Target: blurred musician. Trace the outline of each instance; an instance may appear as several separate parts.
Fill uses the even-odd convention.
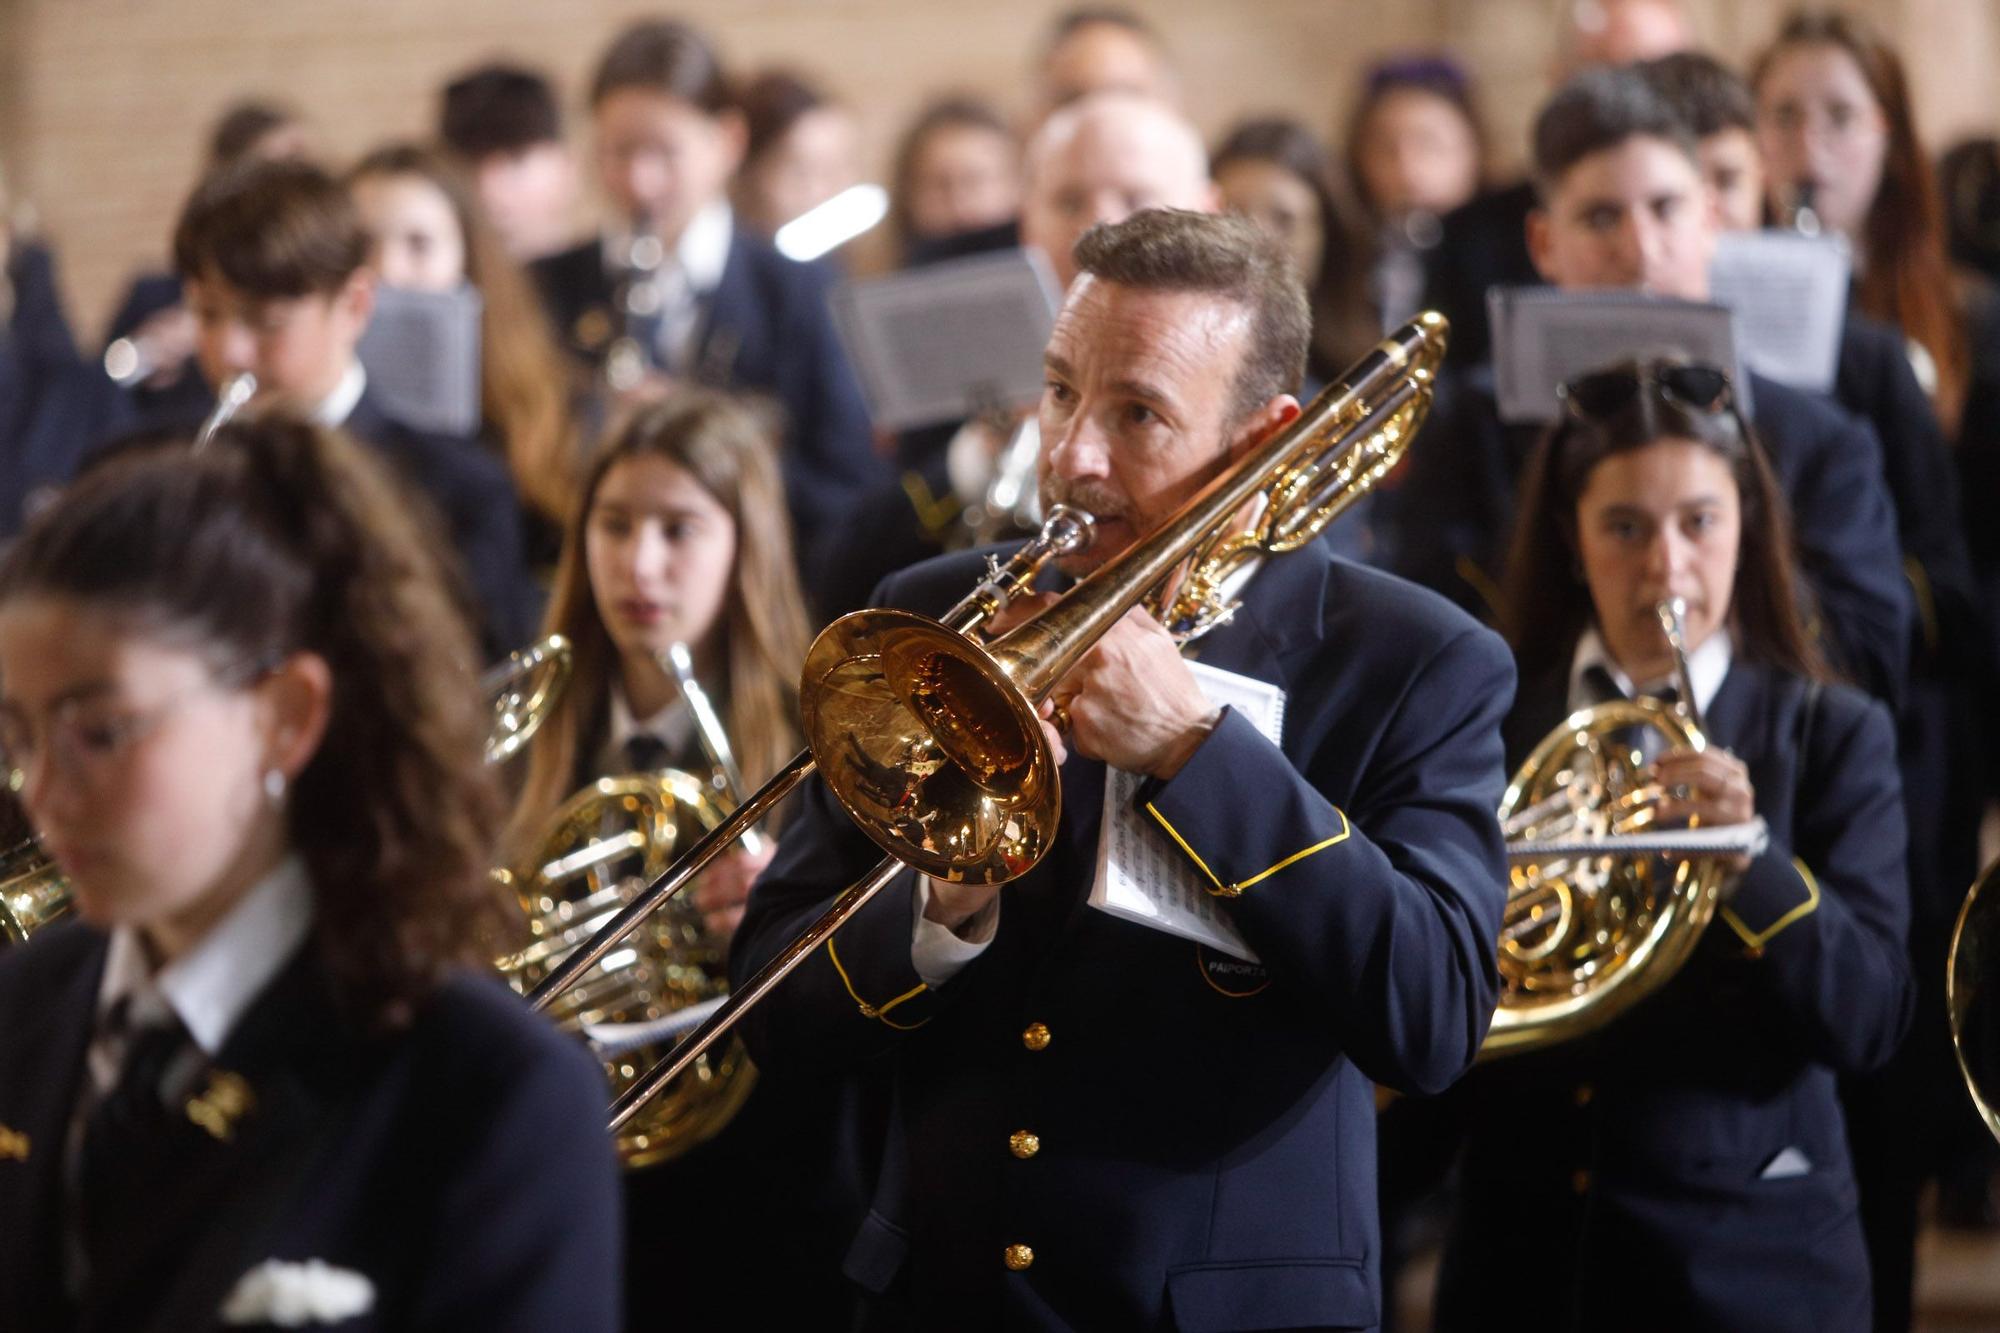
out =
[[[998,112],[987,103],[968,97],[947,97],[926,105],[904,133],[894,155],[891,177],[890,223],[900,263],[910,266],[989,248],[1004,249],[1019,243],[1018,216],[1022,186],[1020,143]]]
[[[1563,290],[1622,289],[1686,300],[1707,300],[1715,221],[1688,128],[1641,72],[1600,67],[1580,74],[1545,103],[1534,125],[1534,160],[1541,203],[1530,217],[1526,236],[1543,278]],[[1803,571],[1817,597],[1828,649],[1855,680],[1884,700],[1898,701],[1907,670],[1911,611],[1878,442],[1871,427],[1819,398],[1752,374],[1750,396],[1755,423],[1792,508]],[[1425,448],[1412,451],[1403,484],[1376,505],[1378,537],[1389,566],[1472,607],[1489,600],[1513,521],[1517,478],[1535,439],[1533,429],[1500,422],[1490,366],[1464,371],[1426,430]]]
[[[857,492],[880,476],[860,389],[835,334],[825,300],[831,271],[787,260],[738,225],[728,201],[727,187],[744,154],[746,126],[718,57],[704,36],[680,22],[661,20],[634,24],[614,41],[598,65],[590,92],[601,186],[618,213],[604,236],[537,262],[533,271],[559,333],[586,363],[611,372],[616,391],[656,397],[683,381],[773,396],[787,421],[781,460],[800,550],[807,551]],[[644,377],[632,386],[616,383],[627,358]]]
[[[1538,269],[1526,247],[1525,220],[1538,204],[1535,182],[1525,180],[1486,191],[1442,218],[1438,241],[1429,254],[1423,306],[1444,312],[1453,322],[1452,363],[1471,366],[1486,358],[1489,348],[1486,293],[1492,286],[1533,283]],[[1582,70],[1602,66],[1616,67],[1663,56],[1693,45],[1693,26],[1684,0],[1562,0],[1550,67],[1550,86],[1558,86]]]
[[[195,363],[196,335],[194,320],[185,303],[181,273],[172,270],[135,275],[106,330],[105,370],[130,390],[134,406],[142,415],[158,418],[200,417],[208,397]],[[200,174],[204,176],[243,160],[309,158],[314,151],[310,133],[297,112],[280,102],[250,98],[227,107],[211,129]]]
[[[859,129],[854,112],[798,72],[773,68],[751,80],[740,95],[745,124],[745,154],[734,184],[731,198],[745,226],[765,238],[773,237],[781,227],[860,181]]]
[[[1173,57],[1159,31],[1134,10],[1116,5],[1080,7],[1060,12],[1050,24],[1035,70],[1036,98],[1034,121],[1036,127],[1055,111],[1095,92],[1124,92],[1178,106],[1181,86]]]
[[[272,420],[227,428],[198,456],[177,445],[130,451],[97,466],[34,522],[0,567],[0,758],[74,890],[77,915],[0,958],[0,1013],[36,1016],[0,1031],[0,1324],[19,1333],[72,1329],[185,1330],[340,1321],[347,1328],[617,1329],[616,1163],[601,1128],[605,1086],[585,1054],[528,1013],[488,972],[509,925],[488,873],[502,803],[481,754],[488,718],[470,678],[472,638],[444,588],[436,546],[396,496],[397,481],[354,445],[320,428]]]
[[[1513,689],[1503,645],[1439,599],[1310,545],[1257,571],[1233,620],[1201,641],[1202,662],[1286,692],[1282,748],[1237,711],[1211,705],[1169,635],[1142,610],[1124,616],[1057,691],[1070,723],[1061,820],[1050,856],[1009,890],[911,879],[881,894],[751,1015],[748,1040],[766,1068],[851,1068],[886,1059],[897,1075],[896,1115],[872,1210],[847,1254],[846,1272],[869,1293],[867,1328],[1361,1327],[1378,1322],[1371,1080],[1434,1091],[1458,1076],[1478,1046],[1494,1001],[1494,949],[1504,872],[1493,811],[1500,789],[1498,725]],[[1097,542],[1064,571],[1078,577],[1148,533],[1220,468],[1293,418],[1310,325],[1304,294],[1282,251],[1246,220],[1154,209],[1088,233],[1075,255],[1079,270],[1047,350],[1040,477],[1044,501],[1077,504],[1099,515]],[[739,983],[880,857],[816,781],[752,897],[731,963]],[[1131,818],[1163,859],[1207,885],[1259,964],[1087,907],[1102,821]],[[974,584],[984,558],[968,552],[894,577],[873,600],[937,611]],[[1103,810],[1108,767],[1143,777],[1133,809]]]
[[[580,173],[565,140],[560,104],[547,79],[538,71],[498,62],[470,70],[450,82],[442,93],[438,127],[438,140],[462,161],[474,180],[480,205],[513,259],[523,263],[566,249],[575,235]]]
[[[578,427],[571,414],[572,368],[553,341],[527,277],[503,249],[458,169],[440,153],[414,145],[388,145],[366,155],[347,175],[348,187],[373,242],[371,264],[383,285],[415,291],[448,292],[469,284],[479,295],[479,399],[483,420],[481,440],[505,460],[521,505],[531,564],[538,570],[554,564],[582,465]]]
[[[1219,204],[1202,139],[1187,118],[1163,103],[1126,92],[1101,92],[1081,98],[1051,115],[1029,144],[1020,240],[1045,256],[1060,288],[1068,288],[1075,276],[1074,246],[1090,226],[1118,221],[1146,207],[1211,210]],[[897,441],[902,476],[862,497],[849,521],[830,537],[816,571],[812,592],[818,609],[829,617],[870,605],[870,591],[888,574],[967,541],[962,513],[985,498],[1014,431],[983,417],[907,433]],[[1013,428],[1034,420],[1024,412]]]
[[[1798,614],[1786,508],[1771,468],[1733,405],[1729,379],[1714,367],[1646,361],[1580,377],[1567,388],[1567,413],[1530,463],[1504,601],[1522,685],[1505,730],[1511,766],[1575,708],[1672,684],[1675,666],[1654,609],[1671,596],[1686,600],[1687,672],[1709,745],[1654,760],[1664,823],[1738,824],[1760,815],[1769,823],[1769,848],[1731,863],[1724,903],[1680,973],[1632,1011],[1580,1042],[1484,1066],[1455,1091],[1468,1137],[1459,1213],[1443,1266],[1439,1329],[1490,1329],[1502,1299],[1531,1304],[1536,1325],[1554,1329],[1858,1331],[1869,1328],[1868,1271],[1835,1076],[1883,1065],[1907,1028],[1913,991],[1903,944],[1908,917],[1894,732],[1885,708],[1832,678]]]
[[[703,689],[712,698],[746,784],[759,786],[800,748],[795,687],[808,636],[770,427],[747,408],[709,390],[691,389],[640,411],[595,458],[570,529],[545,630],[567,636],[575,653],[572,679],[531,746],[508,840],[522,859],[563,799],[599,777],[674,768],[706,776],[711,768],[691,713],[661,658],[675,643],[687,646]],[[854,1164],[835,1138],[853,1131],[836,1081],[760,1073],[747,1101],[717,1136],[667,1161],[627,1172],[628,1305],[692,1327],[831,1328],[848,1300],[837,1257],[865,1206]],[[724,950],[741,919],[750,883],[772,854],[768,844],[755,854],[738,848],[717,861],[692,892],[710,938]],[[719,1279],[745,1270],[752,1254],[761,1278],[750,1284]],[[664,1296],[661,1274],[679,1275]]]
[[[374,308],[375,276],[367,264],[371,241],[346,190],[319,168],[303,162],[251,160],[224,170],[200,184],[185,206],[175,232],[175,256],[196,325],[198,361],[208,385],[219,386],[244,371],[256,375],[259,403],[278,404],[321,425],[337,427],[379,450],[434,504],[460,559],[457,571],[476,596],[483,644],[496,657],[527,639],[530,600],[522,554],[517,502],[504,464],[473,440],[416,430],[391,417],[371,396],[355,348]]]

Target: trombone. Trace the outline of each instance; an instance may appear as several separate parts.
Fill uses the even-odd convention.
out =
[[[873,871],[841,893],[809,930],[792,941],[611,1107],[611,1126],[619,1129],[862,906],[906,869],[960,882],[1003,883],[1030,870],[1050,848],[1060,811],[1060,786],[1037,711],[1054,686],[1128,609],[1144,601],[1183,643],[1224,622],[1235,608],[1230,592],[1263,558],[1303,547],[1394,466],[1427,413],[1449,325],[1429,311],[1391,334],[1290,422],[1209,483],[1154,532],[1111,559],[1037,617],[984,644],[970,638],[1030,583],[1043,562],[1088,545],[1090,520],[1058,506],[1027,545],[939,621],[898,609],[854,612],[823,631],[808,653],[799,694],[809,748],[613,920],[529,997],[542,1008],[663,900],[687,884],[724,845],[814,768],[864,832],[889,854]]]

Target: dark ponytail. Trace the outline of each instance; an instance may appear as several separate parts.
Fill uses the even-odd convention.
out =
[[[488,718],[472,677],[475,651],[469,627],[447,589],[441,552],[406,509],[381,465],[343,437],[300,423],[269,418],[225,428],[200,454],[178,445],[127,452],[89,471],[29,527],[0,565],[0,601],[45,594],[81,602],[119,618],[131,629],[201,654],[213,670],[310,651],[329,662],[335,691],[325,739],[294,783],[288,811],[290,842],[306,862],[317,893],[317,942],[341,996],[365,1022],[399,1026],[450,967],[488,965],[507,940],[511,918],[488,876],[503,803],[482,749]]]

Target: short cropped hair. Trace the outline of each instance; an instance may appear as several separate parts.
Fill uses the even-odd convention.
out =
[[[183,209],[173,236],[175,267],[183,279],[215,274],[242,292],[261,299],[335,294],[367,260],[371,242],[347,190],[321,168],[301,161],[251,159],[212,172],[198,184]]]
[[[263,138],[276,130],[297,123],[298,115],[289,108],[273,101],[250,99],[234,103],[225,110],[211,129],[208,145],[208,161],[211,168],[230,164],[252,151]]]
[[[590,104],[594,109],[615,91],[634,89],[662,94],[690,104],[713,117],[736,107],[734,92],[716,51],[707,38],[690,25],[674,20],[642,21],[625,29],[608,48],[597,68],[590,87]]]
[[[1310,305],[1285,247],[1243,217],[1169,209],[1147,209],[1116,223],[1094,225],[1075,245],[1077,272],[1138,290],[1206,293],[1242,306],[1253,315],[1250,339],[1232,386],[1232,420],[1241,420],[1276,396],[1297,391],[1304,375],[1311,332]]]
[[[1162,53],[1166,45],[1155,27],[1131,8],[1116,5],[1074,6],[1058,14],[1050,24],[1044,44],[1044,53],[1051,52],[1080,31],[1093,26],[1106,26],[1121,30],[1143,41]]]
[[[1729,130],[1755,131],[1755,102],[1747,80],[1705,52],[1679,52],[1642,63],[1637,68],[1682,119],[1697,140],[1704,140]]]
[[[1681,149],[1692,162],[1696,154],[1694,135],[1672,105],[1645,75],[1630,67],[1593,67],[1576,74],[1553,94],[1539,112],[1532,131],[1532,159],[1535,184],[1545,203],[1569,171],[1581,160],[1639,137],[1662,139]]]
[[[545,144],[562,142],[563,134],[561,110],[552,86],[542,74],[523,67],[498,62],[471,69],[449,83],[442,94],[438,137],[451,151],[472,162],[498,154],[517,153]]]

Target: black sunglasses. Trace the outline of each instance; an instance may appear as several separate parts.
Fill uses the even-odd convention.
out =
[[[1642,391],[1650,390],[1678,408],[1707,415],[1718,415],[1734,407],[1733,385],[1727,373],[1713,366],[1697,363],[1648,362],[1639,366],[1595,371],[1577,377],[1558,386],[1558,396],[1569,414],[1589,421],[1604,421],[1626,410]]]

